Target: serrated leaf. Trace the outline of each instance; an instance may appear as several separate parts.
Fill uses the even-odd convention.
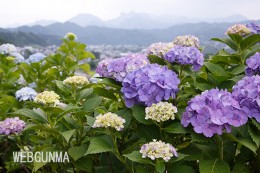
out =
[[[202,91],[208,90],[214,87],[210,85],[205,83],[198,83],[198,81],[195,85],[196,87]]]
[[[219,65],[208,62],[204,63],[204,64],[211,73],[219,76],[226,76],[226,73],[224,69],[220,66]]]
[[[87,88],[79,92],[76,96],[76,101],[78,102],[82,100],[83,99],[85,99],[93,93],[93,88]]]
[[[169,133],[181,134],[189,132],[181,125],[181,123],[179,122],[175,122],[165,128],[163,130]]]
[[[146,120],[145,117],[145,108],[143,106],[135,105],[135,106],[131,108],[133,112],[133,115],[137,121],[143,124],[150,125],[148,124],[152,124],[154,123],[150,120]]]
[[[88,145],[84,144],[80,146],[74,146],[76,147],[69,148],[68,153],[73,159],[75,161],[84,156],[86,152],[88,147],[86,146]]]
[[[249,124],[248,127],[248,131],[252,139],[255,143],[258,148],[259,148],[260,144],[260,131],[254,126]]]
[[[164,173],[165,169],[165,166],[163,162],[160,162],[157,158],[155,166],[157,172],[160,173]]]
[[[78,159],[75,163],[75,166],[81,170],[88,172],[92,172],[92,159],[85,156],[86,157],[82,157]]]
[[[232,74],[237,75],[243,73],[245,70],[245,65],[238,65],[238,66],[234,68],[231,72]]]
[[[260,42],[260,34],[255,34],[251,35],[246,38],[241,42],[240,47],[242,51],[251,47],[257,43]]]
[[[243,37],[241,35],[237,34],[228,34],[231,39],[237,44],[241,44],[240,43],[243,39]]]
[[[86,101],[83,105],[83,110],[86,111],[91,111],[98,107],[101,103],[102,99],[102,97],[93,97],[95,98],[91,98],[87,100]]]
[[[123,155],[124,156],[128,158],[130,160],[134,162],[136,162],[146,164],[150,164],[154,165],[151,160],[146,158],[142,158],[142,156],[140,152],[138,151],[133,151],[132,153]]]
[[[99,137],[95,138],[90,141],[90,143],[89,147],[86,153],[86,155],[89,154],[93,154],[107,152],[112,151],[114,150],[112,146],[104,139]]]
[[[56,81],[56,84],[59,89],[64,92],[68,93],[72,92],[63,84],[63,81]]]
[[[114,95],[113,90],[109,90],[104,88],[98,87],[94,89],[94,92],[100,96],[110,99],[115,100],[113,101],[118,101],[118,98]]]
[[[148,55],[148,58],[151,64],[152,64],[166,65],[167,63],[164,61],[165,60],[155,55]]]
[[[228,38],[213,38],[210,40],[212,40],[216,41],[221,42],[227,45],[234,50],[237,50],[237,46],[235,42],[232,40]]]
[[[34,120],[36,120],[41,123],[48,123],[48,122],[47,118],[40,114],[39,114],[32,110],[28,109],[22,109],[18,110],[12,114],[22,115],[30,118]]]
[[[200,173],[221,173],[219,172],[224,173],[230,173],[230,169],[228,164],[224,161],[217,159],[213,160],[200,160],[199,163],[199,167]]]
[[[69,130],[67,131],[61,132],[62,136],[64,137],[67,142],[69,142],[70,139],[75,132],[76,131],[74,128],[73,130]]]
[[[232,173],[251,173],[251,171],[243,164],[236,164],[231,172]]]

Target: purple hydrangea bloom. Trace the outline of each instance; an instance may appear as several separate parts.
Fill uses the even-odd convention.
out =
[[[260,74],[260,52],[255,53],[253,56],[252,56],[246,60],[247,67],[246,68],[245,72],[247,76],[253,76],[255,74]]]
[[[253,22],[251,22],[251,23],[246,25],[247,27],[248,28],[249,28],[252,34],[260,34],[260,25]]]
[[[189,101],[186,110],[183,114],[181,122],[184,127],[186,127],[190,124],[192,125],[196,133],[203,133],[207,137],[211,137],[215,134],[221,135],[224,128],[227,132],[231,131],[230,125],[237,127],[242,125],[247,122],[248,118],[243,110],[239,105],[239,104],[232,96],[232,94],[225,90],[212,89],[205,91],[200,95],[196,96]]]
[[[25,127],[25,122],[22,120],[21,120],[17,117],[13,118],[8,118],[3,121],[0,122],[0,134],[4,134],[7,135],[11,134],[20,133]]]
[[[170,63],[175,62],[176,62],[182,65],[192,65],[194,70],[199,70],[203,64],[204,60],[203,55],[196,47],[192,47],[176,46],[171,49],[165,54],[164,59],[170,62]]]
[[[255,118],[259,123],[260,121],[260,76],[258,75],[257,75],[249,77],[247,76],[243,78],[239,81],[237,83],[234,87],[233,85],[233,90],[232,94],[239,103],[242,108],[246,111],[248,117],[251,118]]]
[[[132,72],[127,75],[123,81],[123,86],[121,90],[123,92],[125,101],[127,107],[131,107],[135,104],[143,104],[150,107],[153,103],[157,103],[163,100],[169,100],[170,97],[175,98],[175,95],[178,90],[178,84],[181,82],[178,78],[177,74],[170,70],[165,66],[160,66],[157,64],[149,64],[142,68]]]
[[[116,80],[117,81],[122,82],[126,75],[131,72],[135,70],[143,67],[149,63],[149,62],[146,56],[142,54],[129,54],[127,56],[115,59],[112,59],[104,60],[99,63],[96,71],[100,76],[105,77],[111,78]]]

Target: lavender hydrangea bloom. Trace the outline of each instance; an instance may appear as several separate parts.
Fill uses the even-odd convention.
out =
[[[96,71],[100,76],[105,77],[111,78],[116,80],[117,81],[122,82],[126,75],[131,72],[135,70],[143,67],[147,64],[149,63],[149,62],[146,56],[142,54],[130,54],[126,56],[121,58],[114,59],[104,60],[99,63]]]
[[[8,135],[11,134],[20,133],[25,127],[25,122],[22,120],[21,120],[17,117],[13,118],[8,118],[3,121],[0,122],[0,134]]]
[[[123,86],[121,91],[124,95],[125,102],[127,107],[131,107],[135,104],[143,104],[150,107],[153,103],[157,103],[163,100],[169,100],[170,97],[175,98],[175,95],[178,91],[178,84],[181,82],[178,78],[177,74],[170,70],[165,66],[162,67],[157,64],[149,64],[142,68],[132,72],[127,75],[123,81]]]
[[[232,96],[232,94],[225,90],[212,89],[205,91],[200,95],[196,96],[189,101],[186,110],[183,114],[181,122],[184,127],[186,127],[190,124],[192,125],[196,133],[203,133],[207,137],[211,137],[215,134],[221,135],[224,128],[227,132],[231,131],[230,125],[237,127],[242,125],[247,122],[248,118],[243,110],[239,105],[239,104]]]
[[[239,103],[242,108],[246,111],[246,113],[249,118],[255,118],[259,123],[260,121],[260,76],[258,75],[257,75],[249,77],[247,76],[243,78],[239,81],[237,83],[234,87],[233,85],[233,90],[232,94]]]
[[[16,53],[17,52],[17,48],[12,44],[6,43],[8,44],[2,44],[0,47],[0,54],[11,55],[9,54]]]
[[[247,76],[253,76],[255,74],[260,74],[260,52],[258,52],[256,53],[252,56],[246,60],[247,68],[246,66],[245,72]]]
[[[26,62],[30,64],[31,63],[38,62],[42,60],[46,57],[44,54],[40,53],[37,53],[30,55],[28,59],[26,59]]]
[[[20,89],[21,90],[16,91],[15,95],[17,100],[22,101],[30,100],[34,100],[36,96],[38,93],[33,89],[29,87],[24,87]]]
[[[203,55],[196,47],[192,47],[176,46],[171,49],[165,54],[164,58],[171,63],[174,62],[176,62],[183,65],[192,65],[194,70],[199,70],[203,64],[204,60]]]
[[[260,34],[260,25],[253,22],[251,22],[251,23],[246,25],[247,27],[248,28],[249,28],[252,34]]]

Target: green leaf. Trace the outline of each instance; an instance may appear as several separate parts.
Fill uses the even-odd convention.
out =
[[[145,117],[145,108],[143,106],[135,105],[135,106],[131,108],[133,112],[133,115],[137,121],[143,124],[150,125],[148,124],[152,124],[154,123],[150,120],[146,120]]]
[[[238,49],[236,43],[232,40],[228,38],[213,38],[210,40],[212,40],[216,41],[221,42],[227,45],[234,50],[237,50]]]
[[[242,79],[245,75],[238,75],[228,80],[231,80],[235,82],[237,82]]]
[[[69,141],[72,136],[76,131],[74,128],[73,130],[69,130],[67,131],[61,132],[62,136],[64,137],[67,142],[69,142]]]
[[[33,164],[33,171],[31,172],[36,172],[42,167],[48,163],[49,162],[36,162],[36,160]]]
[[[210,142],[207,137],[204,136],[204,135],[193,132],[191,134],[191,138],[192,140],[190,141],[195,142],[205,143]]]
[[[174,166],[168,170],[168,173],[195,173],[195,172],[192,167],[185,165],[178,165]]]
[[[82,100],[83,99],[85,99],[93,93],[93,88],[87,88],[83,90],[78,93],[76,97],[76,101],[78,102]]]
[[[183,134],[188,132],[181,124],[180,122],[175,122],[165,128],[163,130],[169,133],[179,134]]]
[[[253,46],[257,43],[260,42],[260,34],[254,34],[252,35],[251,35],[246,38],[241,42],[240,46],[242,51],[249,48]]]
[[[243,164],[236,164],[231,172],[232,173],[251,173],[251,171]]]
[[[146,158],[142,158],[142,156],[140,152],[138,151],[133,151],[132,153],[123,155],[124,156],[128,158],[130,160],[134,162],[136,162],[146,164],[150,164],[154,165],[151,160]]]
[[[260,130],[259,130],[254,126],[250,124],[248,126],[248,131],[252,139],[255,143],[258,148],[259,148],[260,144],[260,137],[259,133],[260,135]]]
[[[226,73],[224,69],[220,66],[219,65],[208,62],[207,62],[205,63],[204,63],[208,70],[213,74],[220,76],[226,76]]]
[[[101,103],[102,99],[102,97],[93,97],[95,98],[91,98],[86,101],[83,105],[83,110],[86,111],[91,111],[98,107]]]
[[[22,109],[18,110],[12,114],[22,115],[30,118],[34,120],[36,120],[41,123],[48,123],[47,118],[43,115],[39,114],[32,110],[28,109]]]
[[[151,64],[152,64],[166,65],[167,63],[164,61],[165,60],[155,55],[148,55],[148,58]]]
[[[65,121],[71,126],[77,129],[80,129],[81,128],[80,124],[76,121],[70,116],[64,116]]]
[[[75,111],[82,109],[81,108],[77,106],[69,104],[69,105],[66,106],[63,112],[58,115],[57,118],[57,122],[61,120],[65,114],[66,116],[67,114],[72,112]]]
[[[221,173],[219,172],[224,173],[230,173],[230,169],[228,164],[224,161],[217,159],[213,160],[201,160],[199,161],[199,165],[200,173]]]
[[[72,92],[63,84],[63,81],[56,81],[56,84],[59,89],[64,92],[68,93]]]
[[[102,96],[106,98],[111,99],[115,101],[118,101],[118,98],[114,95],[113,90],[109,90],[104,88],[98,87],[94,89],[94,91],[97,95]]]
[[[243,73],[245,70],[245,65],[238,65],[238,66],[234,68],[231,72],[232,74],[237,75]]]
[[[210,85],[205,83],[198,83],[198,81],[195,85],[196,87],[202,91],[208,90],[214,87]]]
[[[107,152],[112,151],[114,150],[112,146],[104,139],[99,137],[97,137],[93,139],[90,142],[90,143],[89,147],[86,153],[86,155],[89,154],[93,154]]]
[[[86,144],[82,144],[84,145],[77,146],[70,148],[69,147],[68,153],[73,159],[75,161],[84,156],[87,150],[87,146]]]
[[[83,171],[90,172],[92,172],[92,159],[85,156],[86,157],[82,157],[80,158],[74,163],[76,167]]]
[[[237,34],[228,34],[231,39],[237,44],[241,44],[240,43],[243,39],[243,37],[241,35]]]
[[[165,170],[165,166],[163,162],[160,162],[157,158],[156,162],[155,167],[157,171],[157,172],[162,173],[164,173]]]

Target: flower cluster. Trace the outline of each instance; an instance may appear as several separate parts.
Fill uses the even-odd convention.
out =
[[[125,119],[124,119],[116,114],[109,112],[103,115],[101,114],[97,116],[93,126],[92,126],[93,128],[102,127],[108,128],[110,127],[114,128],[118,131],[119,131],[123,130],[124,126],[123,124],[125,123]]]
[[[19,53],[15,52],[10,55],[14,57],[14,60],[16,63],[20,63],[25,61],[25,58]]]
[[[73,41],[73,40],[77,40],[77,36],[73,33],[70,32],[68,33],[63,37],[66,39]]]
[[[14,54],[12,53],[17,53],[17,48],[12,44],[6,43],[8,44],[2,44],[0,47],[0,54],[9,55]]]
[[[0,122],[0,134],[4,134],[6,135],[20,133],[25,127],[25,123],[24,121],[19,119],[18,117],[13,117],[15,118],[7,118],[3,121]]]
[[[35,98],[35,102],[39,103],[48,104],[52,104],[57,105],[55,104],[59,103],[59,97],[60,99],[59,95],[58,95],[53,91],[45,91],[43,92],[38,94]]]
[[[199,70],[203,64],[204,60],[203,55],[196,47],[193,47],[175,46],[166,53],[164,57],[165,59],[166,60],[172,63],[172,62],[176,62],[182,65],[192,65],[194,70]]]
[[[201,95],[196,96],[189,101],[186,110],[183,114],[181,122],[185,128],[190,124],[193,126],[196,133],[203,133],[207,137],[211,137],[216,133],[220,135],[222,134],[222,130],[225,129],[230,133],[230,125],[237,127],[242,125],[246,123],[248,119],[246,115],[232,95],[232,94],[225,90],[212,89],[204,91]]]
[[[242,36],[244,36],[250,34],[250,30],[246,25],[240,24],[236,24],[228,28],[228,31],[227,29],[226,34],[238,34]]]
[[[145,109],[145,113],[146,113],[145,119],[151,119],[157,121],[157,122],[166,121],[170,119],[174,120],[175,119],[175,115],[173,114],[177,113],[177,108],[170,103],[166,102],[160,102],[156,104],[152,104],[150,107],[146,107]]]
[[[178,157],[178,155],[175,148],[170,144],[160,141],[158,141],[154,139],[153,142],[148,143],[143,145],[142,146],[140,150],[141,155],[142,153],[142,158],[146,158],[147,157],[151,159],[151,160],[155,160],[156,159],[161,158],[166,162],[168,162],[173,156]]]
[[[160,42],[156,43],[154,43],[150,45],[147,49],[147,54],[150,55],[155,55],[161,57],[163,57],[165,53],[169,51],[170,49],[174,47],[174,46],[173,42],[166,43]]]
[[[256,76],[247,77],[247,76],[243,78],[239,81],[237,83],[234,87],[233,85],[233,90],[232,94],[239,103],[241,107],[245,110],[248,117],[251,118],[253,117],[254,118],[259,122],[260,122],[260,76],[258,75],[254,75]]]
[[[69,77],[64,80],[63,83],[63,84],[70,85],[78,86],[82,86],[89,83],[88,79],[86,77],[82,76],[72,76],[74,77]]]
[[[28,59],[27,58],[25,62],[29,63],[30,64],[31,63],[38,62],[42,60],[46,57],[44,54],[40,53],[37,53],[30,55]]]
[[[34,100],[37,94],[37,92],[33,89],[29,87],[24,87],[20,89],[21,90],[16,91],[15,95],[17,100],[22,101],[30,100]]]
[[[255,74],[260,74],[260,52],[255,53],[253,56],[252,56],[246,60],[247,67],[246,68],[245,72],[247,76],[253,76]]]
[[[252,22],[252,23],[246,25],[247,27],[248,28],[249,28],[252,34],[260,34],[260,25],[257,24]]]
[[[153,103],[157,103],[163,100],[169,100],[170,97],[175,98],[175,95],[178,90],[178,85],[180,82],[176,73],[170,70],[165,66],[160,66],[157,64],[149,64],[142,68],[132,72],[127,75],[123,81],[122,85],[123,85],[121,91],[124,95],[125,102],[127,107],[131,107],[135,104],[143,104],[150,107]]]
[[[192,46],[193,47],[199,48],[199,45],[200,43],[198,38],[192,35],[186,35],[182,36],[178,36],[174,39],[173,43],[176,45],[184,46],[188,47]]]
[[[96,71],[100,76],[105,77],[111,78],[116,80],[120,82],[123,81],[123,80],[127,74],[133,71],[143,67],[149,63],[149,62],[146,56],[142,54],[129,54],[127,56],[115,59],[108,59],[104,60],[99,63]]]

